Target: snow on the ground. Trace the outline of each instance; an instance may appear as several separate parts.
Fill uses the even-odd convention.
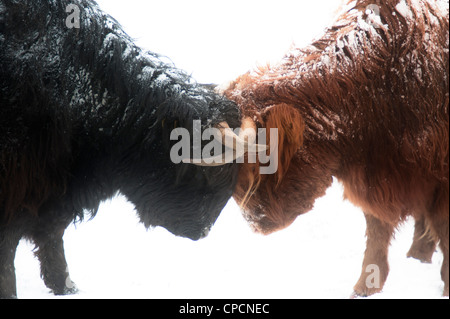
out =
[[[342,199],[342,187],[336,182],[324,198],[317,201],[314,210],[302,216],[288,229],[266,237],[253,233],[241,216],[239,208],[231,199],[208,237],[198,242],[176,237],[161,228],[146,230],[138,221],[133,207],[122,197],[103,203],[96,219],[69,227],[64,237],[66,254],[72,278],[80,290],[78,295],[66,297],[53,297],[39,277],[39,264],[32,254],[33,246],[22,240],[17,252],[16,263],[19,298],[257,298],[348,298],[360,274],[365,245],[365,221],[361,211]],[[189,1],[101,0],[99,4],[124,25],[126,31],[143,47],[167,55],[180,67],[192,73],[199,82],[218,83],[232,79],[252,68],[280,58],[293,42],[303,45],[321,32],[338,8],[339,1],[333,0],[308,1],[288,0],[269,1],[263,0],[229,0],[225,1],[193,0]],[[439,274],[443,255],[438,251],[430,265],[406,258],[413,235],[413,220],[401,227],[390,249],[390,261],[391,271],[383,292],[371,298],[440,298],[444,287]]]
[[[235,299],[248,298],[254,299],[279,298],[349,298],[353,287],[359,277],[365,245],[365,221],[361,211],[342,199],[342,187],[336,182],[324,198],[318,200],[313,211],[300,217],[290,228],[267,237],[254,234],[246,224],[235,202],[230,201],[208,237],[198,242],[176,237],[161,228],[147,230],[138,222],[133,207],[122,197],[103,203],[98,216],[94,220],[69,227],[64,238],[66,254],[72,278],[80,289],[79,295],[65,297],[53,297],[39,278],[39,264],[31,252],[33,247],[24,241],[20,244],[16,259],[18,283],[18,294],[20,298],[215,298]],[[441,253],[436,253],[431,266],[405,257],[413,236],[413,222],[409,221],[400,229],[390,251],[391,270],[384,292],[372,298],[441,298],[443,287],[440,275]]]

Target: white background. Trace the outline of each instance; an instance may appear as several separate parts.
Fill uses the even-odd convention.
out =
[[[236,204],[231,199],[207,239],[197,242],[175,237],[162,228],[147,230],[138,222],[133,207],[122,197],[103,203],[96,219],[68,228],[65,237],[65,247],[72,278],[78,285],[80,294],[68,298],[348,298],[360,274],[365,244],[365,221],[359,209],[342,200],[342,189],[336,182],[324,198],[318,200],[313,211],[300,217],[290,228],[267,237],[254,234],[243,219]],[[277,61],[292,44],[302,46],[321,34],[325,26],[331,22],[339,4],[338,0],[299,1],[295,0],[224,0],[161,0],[157,1],[141,0],[100,0],[101,7],[117,19],[141,47],[168,56],[177,66],[190,72],[201,83],[220,83],[231,80],[256,66]],[[383,292],[372,298],[440,298],[443,288],[440,276],[441,252],[436,253],[431,266],[405,258],[412,240],[412,221],[408,221],[399,231],[390,251],[391,272]],[[32,253],[33,246],[23,240],[19,247],[16,260],[19,298],[54,298],[39,278],[39,265]]]

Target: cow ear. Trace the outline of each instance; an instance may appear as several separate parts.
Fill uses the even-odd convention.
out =
[[[270,132],[270,128],[278,129],[278,170],[276,175],[277,181],[277,185],[279,185],[289,168],[289,166],[293,157],[299,150],[303,143],[303,135],[305,127],[304,121],[298,110],[293,106],[288,104],[282,103],[269,108],[265,114],[264,118],[265,122],[263,126]],[[270,148],[273,149],[271,144],[275,141],[270,141],[270,134],[268,134],[267,138],[270,143]]]

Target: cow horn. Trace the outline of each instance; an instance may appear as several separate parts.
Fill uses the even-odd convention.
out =
[[[216,127],[221,131],[221,135],[219,141],[228,148],[233,149],[233,155],[227,157],[227,152],[219,156],[208,158],[208,160],[211,164],[206,163],[204,159],[199,163],[194,163],[195,161],[191,159],[183,160],[183,162],[200,166],[210,167],[221,166],[234,162],[236,159],[241,157],[250,152],[249,145],[253,145],[256,140],[256,125],[252,119],[247,117],[243,119],[239,135],[235,134],[228,124],[227,122],[221,122]],[[256,145],[255,151],[259,152],[265,151],[269,148],[265,145]]]

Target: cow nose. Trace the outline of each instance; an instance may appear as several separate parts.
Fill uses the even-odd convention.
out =
[[[208,227],[204,228],[204,229],[202,233],[202,235],[200,239],[206,238],[209,234],[211,229],[211,227]]]
[[[197,241],[202,239],[208,236],[210,231],[211,227],[206,227],[201,230],[193,231],[189,232],[185,232],[183,236],[188,238],[194,241]]]

